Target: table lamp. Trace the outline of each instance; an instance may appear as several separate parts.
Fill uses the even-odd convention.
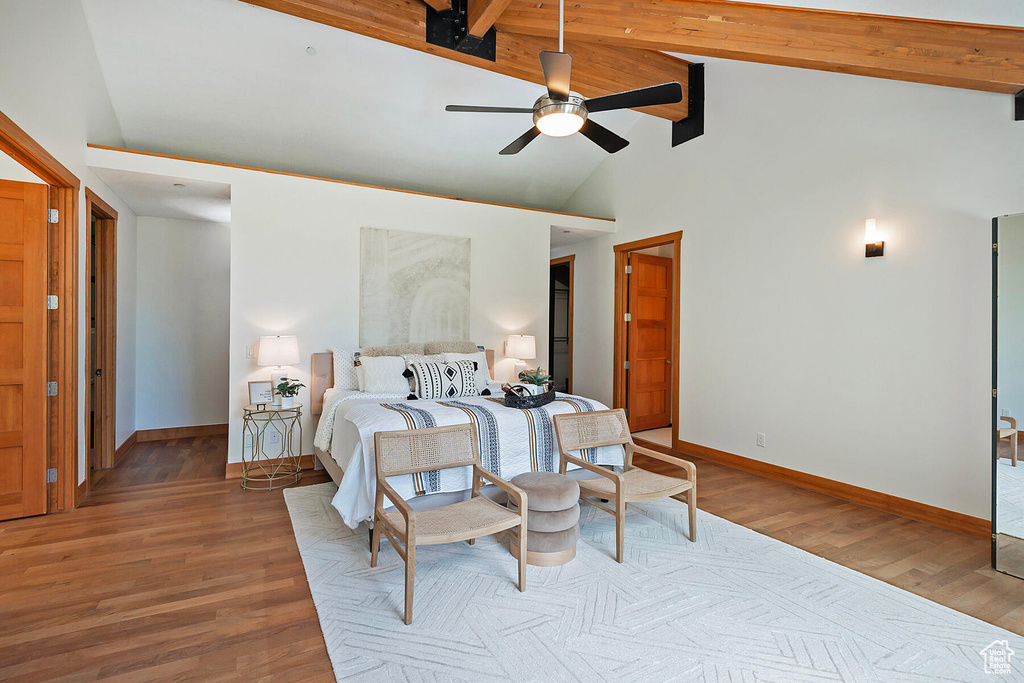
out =
[[[528,368],[524,360],[536,359],[536,343],[535,336],[529,335],[509,335],[508,339],[505,346],[505,356],[515,361],[514,368],[514,381],[518,380],[519,373]]]
[[[279,336],[261,336],[257,357],[257,365],[262,366],[275,366],[279,369],[271,372],[271,378],[273,393],[273,406],[277,407],[281,406],[281,398],[276,389],[277,385],[286,374],[283,370],[283,366],[299,364],[300,358],[296,336]]]

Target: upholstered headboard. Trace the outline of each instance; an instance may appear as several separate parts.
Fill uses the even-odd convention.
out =
[[[312,353],[310,390],[311,400],[311,414],[317,417],[323,412],[323,397],[326,390],[334,387],[333,364],[333,354],[330,352]],[[495,353],[493,349],[486,349],[485,353],[490,375],[493,379],[494,371]]]

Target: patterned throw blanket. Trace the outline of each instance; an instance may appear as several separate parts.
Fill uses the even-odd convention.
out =
[[[372,501],[375,494],[375,469],[374,436],[375,432],[472,423],[478,430],[482,466],[496,475],[508,480],[524,472],[537,471],[557,472],[559,465],[558,449],[553,424],[554,414],[584,412],[607,409],[600,402],[559,393],[555,400],[544,406],[530,409],[506,408],[500,398],[468,397],[453,400],[363,403],[352,407],[345,416],[359,431],[362,446],[361,463],[351,462],[333,503],[352,528],[372,515]],[[432,493],[463,491],[472,487],[471,474],[467,467],[426,472],[389,478],[389,482],[404,499]],[[587,450],[579,456],[595,464],[622,465],[624,452],[619,445]]]

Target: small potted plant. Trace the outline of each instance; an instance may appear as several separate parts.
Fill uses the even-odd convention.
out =
[[[291,379],[287,377],[282,377],[276,387],[276,391],[281,396],[281,408],[293,408],[295,397],[298,395],[300,388],[306,386],[295,379]]]
[[[530,385],[531,392],[535,395],[541,394],[547,391],[548,386],[550,383],[550,377],[543,368],[538,367],[537,369],[531,371],[529,369],[519,373],[519,379],[523,384]]]

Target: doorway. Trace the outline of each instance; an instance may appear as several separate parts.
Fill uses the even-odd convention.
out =
[[[116,288],[117,254],[117,212],[87,187],[85,193],[89,222],[86,229],[86,266],[88,290],[85,297],[86,319],[89,326],[86,338],[86,359],[89,383],[85,396],[86,433],[90,475],[92,471],[111,468],[115,465],[116,367],[116,346],[117,305]]]
[[[41,350],[45,359],[44,396],[46,414],[43,427],[44,467],[32,466],[34,481],[44,481],[45,513],[73,508],[81,498],[82,487],[76,485],[79,479],[77,412],[78,382],[77,350],[78,336],[77,258],[78,252],[78,200],[79,180],[7,116],[0,112],[0,150],[48,186],[44,252],[46,280],[44,292],[47,296],[56,296],[61,304],[55,309],[45,308],[45,335],[41,344],[37,339],[23,350],[36,354]],[[15,419],[18,414],[9,403],[0,402],[0,421]],[[0,518],[22,516],[18,510],[10,509],[0,513]]]
[[[679,275],[681,231],[615,246],[615,317],[613,385],[613,406],[626,409],[631,431],[643,438],[673,449],[678,442],[677,407],[679,388],[678,362],[679,354]]]
[[[572,394],[573,354],[573,287],[575,254],[551,260],[550,266],[549,317],[549,373],[556,391]]]

